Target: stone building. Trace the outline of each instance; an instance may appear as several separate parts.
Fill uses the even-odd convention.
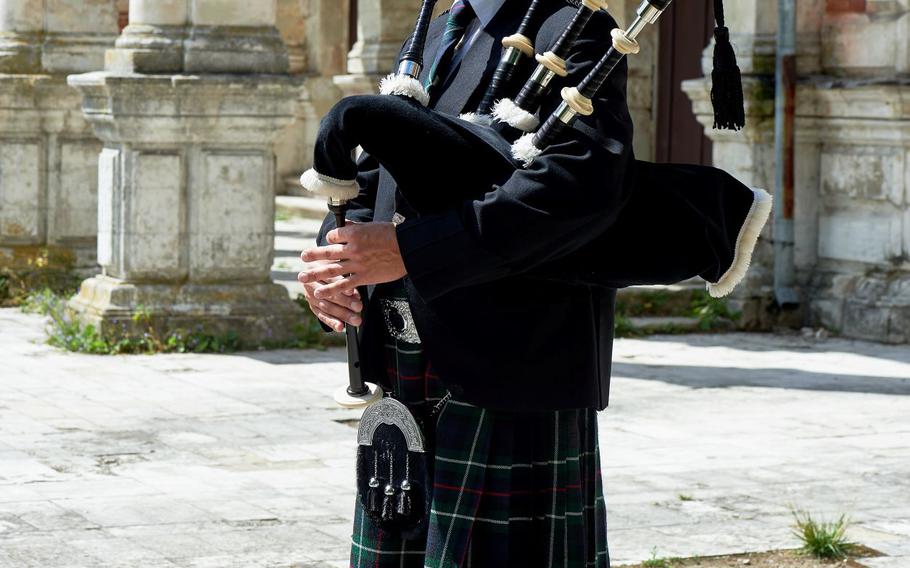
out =
[[[410,32],[418,0],[0,0],[0,252],[6,260],[45,245],[72,252],[78,266],[101,274],[88,280],[73,305],[88,319],[104,325],[124,323],[140,307],[153,309],[166,326],[197,322],[244,329],[250,336],[282,332],[295,317],[286,295],[269,282],[274,192],[294,191],[298,174],[307,166],[318,117],[340,96],[371,91],[392,66],[403,38]],[[847,335],[896,342],[910,342],[910,167],[908,117],[910,110],[910,5],[907,0],[799,0],[795,265],[802,310],[795,315],[798,324],[832,327]],[[655,31],[645,32],[642,53],[631,61],[629,101],[636,124],[637,157],[660,161],[715,163],[750,184],[774,190],[774,64],[777,15],[773,1],[751,0],[728,2],[728,21],[746,83],[748,126],[743,132],[712,131],[709,100],[711,0],[677,2]],[[778,321],[772,291],[773,254],[768,226],[747,279],[732,296],[747,326],[766,327]],[[610,11],[627,24],[639,0],[613,0]]]

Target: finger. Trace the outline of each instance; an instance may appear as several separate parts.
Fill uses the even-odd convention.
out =
[[[354,290],[355,294],[350,294],[351,290],[346,290],[341,294],[331,294],[322,299],[339,305],[353,312],[358,313],[362,312],[364,306],[359,294]],[[308,294],[313,298],[313,302],[316,303],[321,300],[316,295],[316,291],[326,287],[329,283],[320,283],[318,284],[308,284],[304,287],[312,287]]]
[[[352,325],[357,326],[362,323],[362,319],[359,314],[329,300],[321,300],[316,303],[319,310],[337,320],[341,320]]]
[[[339,244],[348,242],[356,226],[346,226],[344,227],[337,228],[328,232],[326,236],[326,241],[331,244]]]
[[[315,265],[306,269],[298,274],[298,281],[304,284],[322,281],[349,273],[352,269],[350,263],[343,262],[320,265]]]
[[[338,332],[344,332],[344,323],[318,310],[315,310],[314,313],[318,319],[334,330]]]
[[[334,296],[343,295],[346,290],[349,290],[354,288],[360,284],[358,277],[355,275],[351,275],[351,276],[341,279],[319,288],[315,292],[316,298],[321,299],[328,298]]]
[[[305,262],[310,262],[327,260],[331,261],[342,260],[346,258],[345,253],[346,245],[331,245],[311,248],[302,251],[300,259]]]

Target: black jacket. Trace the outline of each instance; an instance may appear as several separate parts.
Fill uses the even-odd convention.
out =
[[[517,171],[504,185],[493,188],[484,196],[443,213],[408,219],[398,226],[398,240],[408,273],[405,282],[418,331],[432,364],[455,398],[489,408],[532,411],[590,407],[602,410],[608,403],[614,320],[615,290],[553,281],[552,261],[568,255],[601,233],[612,223],[628,196],[629,180],[625,172],[632,159],[632,124],[625,99],[627,70],[624,61],[594,101],[595,114],[582,120],[527,169]],[[501,38],[514,32],[529,2],[508,2],[470,47],[457,70],[449,75],[435,108],[450,115],[475,109],[499,60]],[[567,61],[569,77],[557,79],[540,115],[545,118],[561,102],[558,93],[563,86],[574,86],[608,50],[614,20],[603,11],[592,18]],[[395,211],[395,182],[369,155],[360,159],[360,194],[347,216],[358,221],[390,221]],[[385,383],[382,343],[378,334],[383,324],[376,302],[368,301],[361,333],[365,377]],[[555,7],[536,38],[537,53],[545,52],[563,31],[577,9],[567,4]],[[430,27],[424,74],[436,50],[446,18],[440,17]],[[328,215],[319,236],[320,244],[335,222]],[[454,168],[471,164],[450,164]]]

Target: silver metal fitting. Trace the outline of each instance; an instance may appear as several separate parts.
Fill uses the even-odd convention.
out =
[[[533,81],[539,84],[543,87],[547,87],[553,79],[555,77],[555,73],[554,73],[543,65],[538,65],[533,74],[531,78]]]
[[[421,72],[422,67],[420,63],[408,60],[404,60],[399,63],[398,72],[399,75],[405,75],[417,79]]]
[[[556,110],[555,114],[560,121],[570,126],[572,122],[578,114],[564,101],[563,101]]]
[[[522,55],[522,51],[514,47],[510,47],[505,50],[502,57],[500,61],[509,63],[513,65],[517,63]]]

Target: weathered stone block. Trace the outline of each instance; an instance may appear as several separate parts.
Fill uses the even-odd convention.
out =
[[[897,206],[903,205],[904,199],[903,179],[905,167],[905,153],[903,149],[895,147],[878,148],[853,146],[849,147],[840,146],[835,148],[829,148],[824,151],[821,158],[821,189],[824,194],[833,195],[844,195],[879,201],[888,201]]]
[[[894,343],[910,343],[910,306],[904,306],[891,309],[889,323],[889,334],[888,341]]]
[[[51,203],[50,222],[48,229],[49,239],[53,241],[63,241],[73,239],[83,239],[91,237],[97,230],[96,216],[97,212],[97,183],[98,179],[96,161],[101,145],[97,140],[64,142],[60,146],[58,188]]]
[[[880,341],[886,341],[888,337],[888,324],[890,316],[890,310],[877,306],[869,305],[865,303],[848,300],[845,305],[842,331],[850,337]]]
[[[819,256],[823,258],[846,260],[879,264],[888,264],[892,258],[902,255],[902,222],[900,214],[889,208],[853,206],[850,210],[828,208],[821,213],[819,219]]]
[[[128,184],[121,188],[126,209],[123,213],[124,223],[120,234],[116,235],[117,225],[115,221],[115,238],[125,239],[123,272],[115,271],[111,274],[131,279],[151,279],[156,280],[178,278],[185,274],[181,261],[182,242],[185,237],[185,222],[184,173],[181,155],[139,151],[132,155],[131,166],[126,172],[130,177]]]
[[[287,50],[276,27],[237,27],[203,26],[197,25],[189,29],[188,36],[184,43],[184,70],[188,73],[288,73],[289,63]]]
[[[810,308],[811,320],[815,326],[820,326],[828,329],[841,330],[843,326],[844,308],[845,301],[842,299],[832,299],[810,298]]]
[[[44,239],[44,215],[46,204],[41,188],[44,168],[41,143],[37,140],[7,141],[0,145],[0,206],[0,239],[8,243],[37,244]]]
[[[190,207],[193,214],[190,226],[190,261],[193,279],[201,281],[230,281],[239,274],[252,273],[265,274],[272,263],[274,233],[271,224],[274,214],[274,199],[272,193],[262,191],[270,186],[274,178],[273,157],[264,153],[206,152],[201,159],[203,172],[200,182],[191,188]],[[225,223],[230,223],[230,230],[226,230]]]

